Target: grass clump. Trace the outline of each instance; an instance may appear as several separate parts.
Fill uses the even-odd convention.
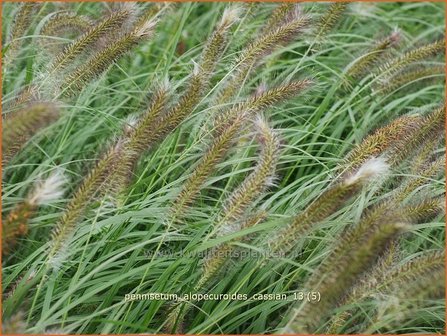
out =
[[[444,333],[445,182],[445,116],[443,72],[444,66],[444,5],[440,3],[383,3],[357,4],[335,3],[265,4],[187,3],[176,4],[83,2],[66,4],[48,2],[31,5],[6,2],[3,7],[4,56],[3,89],[2,263],[4,333],[140,334],[144,333],[237,334],[307,333],[321,334]],[[150,293],[169,294],[157,299],[147,299]]]

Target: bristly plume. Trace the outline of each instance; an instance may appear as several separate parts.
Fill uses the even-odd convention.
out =
[[[3,164],[7,164],[34,135],[40,130],[46,127],[57,120],[59,116],[59,109],[52,103],[40,102],[30,104],[19,111],[8,114],[3,121],[2,146],[2,160]]]
[[[408,293],[412,293],[411,297],[410,304],[414,304],[414,300],[417,303],[421,303],[425,299],[441,299],[445,298],[445,264],[439,269],[430,273],[426,273],[423,277],[415,278],[414,281],[401,284],[396,292],[394,293],[398,298],[400,302],[404,302],[408,297]]]
[[[426,278],[428,274],[436,273],[444,268],[445,260],[445,251],[441,250],[429,250],[408,261],[404,262],[400,261],[396,254],[399,254],[397,249],[396,244],[392,244],[386,253],[372,269],[363,276],[363,280],[359,281],[352,289],[349,294],[342,299],[341,305],[347,308],[332,318],[328,331],[338,332],[339,328],[344,325],[347,320],[354,315],[359,308],[357,305],[363,300],[372,297],[389,297],[393,298],[396,291],[399,292],[402,285],[410,283],[420,278]],[[401,298],[404,304],[412,299],[407,296]],[[397,302],[400,306],[402,302]]]
[[[327,258],[321,263],[305,285],[305,290],[319,291],[322,299],[316,304],[306,302],[292,314],[287,327],[298,333],[313,333],[323,319],[329,317],[329,311],[337,305],[344,296],[348,294],[351,288],[364,273],[368,269],[377,262],[378,258],[397,237],[408,228],[407,223],[396,214],[388,213],[386,217],[374,222],[372,228],[367,228],[363,225],[357,225],[342,232],[336,240]]]
[[[381,315],[395,311],[399,311],[400,321],[404,320],[409,315],[413,315],[418,313],[418,308],[423,308],[432,300],[445,300],[445,255],[444,251],[430,251],[414,259],[395,269],[387,275],[383,284],[381,284],[380,296],[379,309],[378,314]]]
[[[437,197],[435,198],[427,199],[417,202],[412,202],[408,205],[404,206],[402,210],[409,219],[414,223],[424,223],[428,222],[434,218],[441,214],[445,214],[445,197]]]
[[[373,46],[369,48],[366,52],[355,60],[350,64],[345,72],[346,76],[349,78],[357,79],[371,72],[371,71],[377,64],[380,60],[384,58],[391,48],[395,46],[401,39],[400,31],[396,30],[388,36],[380,40],[375,42]]]
[[[342,176],[344,176],[371,157],[383,154],[387,156],[387,161],[392,167],[404,162],[402,161],[416,155],[429,139],[440,138],[445,122],[445,105],[435,109],[427,115],[422,117],[417,115],[408,115],[400,117],[387,125],[377,130],[368,136],[347,155],[342,166],[347,170]]]
[[[269,30],[279,26],[286,21],[288,17],[290,17],[291,13],[296,14],[300,11],[300,4],[295,3],[291,2],[286,2],[278,5],[272,12],[270,16],[262,29],[261,33],[265,33]]]
[[[382,291],[392,292],[400,287],[404,283],[412,281],[438,270],[443,269],[445,262],[445,250],[430,250],[422,253],[416,257],[409,260],[403,263],[399,263],[385,273],[376,285],[376,288]]]
[[[349,153],[345,157],[343,166],[348,169],[347,170],[346,174],[349,174],[352,170],[357,168],[372,157],[377,157],[381,155],[386,151],[391,149],[393,145],[399,141],[405,142],[411,138],[415,130],[419,127],[421,120],[420,116],[406,115],[396,119],[387,125],[378,129],[368,136]]]
[[[268,186],[269,182],[274,175],[279,156],[280,141],[274,130],[269,127],[270,126],[259,115],[255,122],[255,126],[257,130],[258,141],[261,147],[261,151],[259,155],[259,161],[255,167],[254,171],[246,177],[242,183],[232,192],[224,203],[222,212],[216,223],[214,228],[218,237],[240,231],[249,225],[254,225],[262,219],[256,216],[254,221],[248,222],[243,219],[244,214],[253,201],[261,195]],[[204,264],[202,279],[198,282],[204,284],[223,264],[227,258],[220,252],[225,251],[227,252],[232,250],[230,243],[224,243],[216,248]]]
[[[97,41],[106,34],[121,26],[126,19],[132,14],[130,10],[126,9],[122,9],[111,14],[99,23],[88,30],[82,35],[63,49],[60,53],[56,55],[53,61],[48,65],[48,71],[50,75],[64,68],[74,60],[77,56],[81,54],[91,45]]]
[[[266,189],[271,178],[274,174],[279,155],[280,142],[276,134],[259,115],[254,124],[257,132],[257,136],[261,151],[259,155],[259,160],[252,173],[247,176],[244,180],[231,194],[224,203],[223,208],[215,226],[216,236],[222,236],[228,234],[237,232],[247,227],[255,225],[264,218],[265,213],[263,212],[252,217],[248,221],[243,218],[247,209],[260,194]],[[201,291],[208,282],[222,267],[229,258],[229,254],[234,248],[230,242],[225,242],[213,248],[203,262],[202,273],[194,288],[195,291]],[[186,305],[182,314],[177,310],[174,309],[170,317],[170,321],[178,321],[183,318],[187,310],[191,308],[191,305]]]
[[[60,88],[65,95],[71,95],[83,89],[89,82],[103,73],[116,61],[125,54],[142,41],[150,37],[154,33],[155,22],[146,22],[145,24],[137,27],[132,31],[112,42],[109,45],[92,56],[91,59],[71,73],[69,74],[61,85]]]
[[[232,26],[232,25],[238,21],[242,13],[242,7],[235,5],[231,6],[233,7],[229,7],[224,10],[221,20],[217,28],[217,30],[223,29],[227,29]]]
[[[147,147],[164,138],[178,126],[191,114],[201,101],[206,90],[209,84],[210,79],[219,60],[227,44],[227,37],[230,27],[236,19],[236,11],[234,8],[232,12],[228,12],[224,13],[224,17],[218,25],[209,39],[202,53],[201,58],[198,64],[194,64],[194,68],[187,83],[187,87],[177,103],[165,113],[161,115],[153,122],[151,134],[146,139]]]
[[[145,151],[149,149],[148,140],[154,132],[153,125],[155,120],[167,109],[170,96],[170,87],[168,82],[164,82],[155,89],[148,107],[141,117],[135,120],[131,126],[128,126],[122,137],[123,147],[122,155],[111,179],[111,192],[116,195],[120,194],[127,186],[130,181],[131,174],[135,167],[138,160]]]
[[[399,242],[396,240],[391,242],[384,253],[379,258],[376,264],[359,279],[358,283],[353,286],[349,294],[342,299],[340,305],[348,305],[363,299],[369,296],[373,293],[376,292],[379,285],[388,273],[393,269],[400,258],[401,252],[399,248]]]
[[[408,159],[417,154],[419,149],[425,144],[427,140],[442,136],[445,125],[445,105],[441,105],[422,117],[417,127],[409,134],[410,136],[403,137],[394,142],[389,157],[390,164],[395,165],[402,162],[404,159]]]
[[[15,59],[21,48],[24,40],[22,39],[28,30],[33,19],[35,14],[41,6],[43,4],[36,2],[23,2],[19,7],[14,17],[14,20],[10,31],[8,48],[4,55],[3,61],[4,66],[8,66]]]
[[[416,152],[412,158],[410,170],[410,175],[417,176],[433,163],[437,158],[436,152],[445,140],[444,129],[439,129],[437,134],[433,133],[426,137],[419,149]]]
[[[265,120],[259,115],[254,123],[257,133],[258,142],[261,147],[258,162],[252,173],[241,183],[239,187],[234,190],[225,202],[223,206],[224,210],[216,228],[218,229],[222,226],[224,226],[229,222],[239,221],[249,205],[267,188],[275,173],[275,169],[279,158],[280,141],[274,130],[270,128]]]
[[[245,219],[241,221],[241,228],[244,229],[252,227],[264,221],[268,216],[269,215],[267,211],[263,210],[259,210],[259,211],[253,213],[249,215]]]
[[[267,91],[260,95],[256,95],[245,102],[240,103],[228,110],[219,125],[219,132],[214,133],[210,145],[207,149],[190,176],[185,182],[179,195],[173,203],[173,218],[176,219],[180,218],[199,192],[203,184],[214,170],[216,166],[224,157],[234,142],[237,137],[238,132],[246,120],[257,113],[267,109],[275,104],[288,99],[298,94],[310,85],[310,81],[304,80],[290,83]]]
[[[328,33],[332,31],[338,23],[342,15],[347,8],[348,4],[344,2],[337,2],[329,4],[329,7],[316,24],[316,29],[315,33],[313,37],[316,43],[321,42],[325,38]]]
[[[411,84],[416,82],[420,83],[421,82],[433,81],[436,79],[443,80],[445,76],[445,70],[444,66],[440,66],[436,65],[432,66],[424,66],[420,65],[412,69],[399,72],[383,80],[375,87],[376,91],[382,94],[390,93],[410,85]]]
[[[50,17],[42,28],[40,33],[43,37],[48,36],[58,36],[66,31],[74,31],[78,33],[84,33],[91,28],[94,24],[89,18],[75,13],[69,12],[62,12],[54,14]]]
[[[218,24],[213,33],[209,38],[202,53],[199,69],[208,81],[211,76],[215,68],[227,45],[229,29],[239,18],[241,10],[240,7],[234,6],[224,10],[221,20]]]
[[[93,200],[100,195],[104,195],[111,187],[109,179],[113,174],[120,163],[123,153],[124,147],[122,142],[118,141],[99,160],[83,180],[78,188],[74,193],[68,204],[64,213],[59,221],[53,229],[51,236],[51,247],[49,253],[49,260],[48,262],[51,267],[57,268],[62,264],[70,238],[75,230],[78,222],[82,217],[85,211]]]
[[[225,82],[223,89],[219,93],[216,101],[216,105],[221,105],[231,100],[236,94],[247,77],[252,72],[265,56],[282,45],[288,42],[294,38],[308,26],[310,22],[310,18],[306,15],[297,12],[292,9],[293,15],[288,15],[286,21],[276,27],[272,27],[267,30],[242,50],[235,62],[235,69],[230,79]]]
[[[422,61],[429,57],[435,56],[444,52],[445,50],[445,40],[440,40],[430,44],[424,45],[418,48],[409,51],[398,57],[394,58],[387,62],[386,62],[378,67],[380,68],[376,71],[376,75],[390,74],[398,71],[413,63],[417,62]]]
[[[268,237],[266,244],[268,250],[275,253],[280,252],[284,254],[290,251],[302,237],[304,237],[313,227],[339,210],[353,197],[362,189],[362,187],[372,180],[383,178],[387,173],[389,167],[385,160],[380,158],[371,158],[351,174],[346,176],[325,191],[303,211],[296,216],[291,223],[280,229],[275,234]]]
[[[28,85],[23,88],[21,88],[15,97],[12,102],[5,104],[6,105],[6,109],[11,110],[15,110],[15,109],[24,107],[26,104],[30,104],[31,102],[35,102],[39,101],[39,93],[37,89],[37,86],[33,84],[29,84],[31,85]]]
[[[138,16],[136,23],[136,27],[142,25],[146,22],[151,21],[160,16],[162,12],[166,11],[171,5],[170,3],[164,2],[163,3],[159,2],[160,3],[149,3],[146,8],[144,8]]]
[[[2,255],[8,255],[14,249],[18,242],[18,238],[23,237],[28,233],[28,222],[32,215],[35,211],[35,207],[26,202],[21,202],[14,207],[2,221]]]
[[[18,312],[12,316],[2,324],[2,334],[6,335],[7,334],[16,335],[25,334],[26,332],[26,323],[23,312]]]
[[[275,103],[275,99],[282,100],[287,98],[288,92],[296,91],[297,95],[300,91],[304,91],[313,84],[312,80],[308,79],[295,81],[285,85],[274,88],[268,90],[266,86],[262,84],[253,95],[251,99],[252,102],[248,101],[245,103],[241,103],[229,109],[224,110],[215,117],[213,133],[216,134],[220,134],[225,131],[226,128],[230,126],[233,121],[238,117],[238,114],[243,114],[244,110],[251,106],[254,103],[262,105],[264,100],[267,102],[267,107]],[[280,98],[282,94],[285,94],[284,98]]]
[[[440,173],[444,171],[445,167],[445,158],[446,157],[442,156],[432,161],[428,161],[425,165],[421,166],[419,170],[413,172],[415,175],[408,177],[402,182],[400,186],[393,191],[393,200],[396,202],[402,202],[405,200],[420,187],[427,183],[428,183],[429,179],[437,177]]]

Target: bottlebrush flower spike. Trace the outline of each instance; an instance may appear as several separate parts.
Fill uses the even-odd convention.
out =
[[[329,7],[316,24],[316,30],[314,38],[317,43],[322,41],[329,32],[336,26],[345,10],[347,9],[348,3],[342,2],[334,2],[329,5]]]
[[[212,75],[217,63],[222,55],[224,50],[227,45],[228,41],[228,34],[231,27],[239,18],[241,10],[240,7],[234,6],[225,9],[222,15],[221,21],[219,23],[213,33],[208,40],[202,53],[202,57],[200,63],[200,68],[198,70],[203,72],[204,76],[208,77],[208,78]]]
[[[235,68],[234,72],[228,81],[224,83],[224,87],[219,93],[216,101],[216,105],[221,105],[230,101],[241,87],[243,83],[248,76],[256,67],[264,57],[280,46],[288,42],[309,25],[310,21],[309,17],[298,12],[293,9],[288,13],[293,13],[287,16],[287,20],[280,25],[275,27],[270,27],[254,41],[244,48],[238,57],[235,62]]]
[[[312,80],[308,79],[303,79],[279,86],[275,88],[267,89],[266,85],[263,84],[258,87],[256,91],[252,96],[250,100],[245,103],[240,103],[229,109],[225,109],[214,118],[214,128],[213,130],[214,134],[220,134],[225,131],[226,128],[230,126],[233,120],[237,119],[239,114],[243,114],[245,108],[247,111],[254,110],[248,113],[256,113],[257,109],[263,110],[262,104],[266,104],[266,108],[272,105],[276,101],[285,100],[290,93],[294,91],[298,94],[301,90],[303,92],[313,84]],[[284,98],[280,97],[284,94]]]
[[[183,216],[185,211],[198,194],[204,182],[214,170],[216,166],[223,158],[231,147],[237,137],[238,132],[247,119],[255,114],[267,109],[275,104],[288,99],[299,93],[305,89],[310,85],[310,81],[304,80],[290,83],[267,91],[259,95],[255,95],[250,99],[244,102],[238,104],[226,112],[219,123],[218,130],[212,137],[211,143],[189,177],[184,184],[179,195],[173,203],[172,214],[173,220],[177,220]]]
[[[260,194],[266,189],[271,178],[274,174],[279,155],[280,142],[275,132],[262,117],[258,116],[254,122],[257,133],[257,138],[261,148],[258,162],[253,172],[247,176],[244,180],[231,194],[225,202],[220,216],[215,225],[216,232],[216,236],[221,236],[237,232],[248,226],[255,225],[264,218],[265,213],[260,213],[248,220],[244,220],[243,216],[247,209]],[[209,254],[204,260],[202,268],[202,275],[194,287],[194,291],[200,291],[222,267],[228,259],[229,254],[234,248],[231,242],[225,242],[213,248]],[[174,324],[178,322],[180,326],[186,311],[190,309],[192,305],[188,305],[182,308],[184,312],[181,312],[179,307],[174,308],[169,317],[169,326],[178,332],[181,330],[175,329]]]
[[[233,22],[229,19],[235,19],[235,12],[231,13],[226,12],[224,18],[218,25],[209,39],[202,53],[199,63],[194,65],[194,69],[191,75],[186,89],[180,98],[177,104],[171,108],[165,113],[155,120],[153,125],[151,135],[146,139],[148,147],[156,142],[162,139],[184,121],[193,111],[198,105],[203,97],[205,91],[209,84],[209,81],[220,58],[227,44],[227,37],[230,27]]]
[[[445,299],[445,263],[441,267],[437,268],[406,281],[398,282],[394,283],[395,287],[382,292],[380,297],[383,299],[379,303],[378,315],[380,316],[395,311],[399,311],[400,321],[404,320],[408,317],[412,317],[418,308],[425,308],[428,300],[441,300]],[[411,292],[411,296],[407,295]]]
[[[84,33],[95,24],[87,17],[70,12],[61,12],[53,15],[47,20],[45,24],[40,31],[40,35],[47,36],[57,36],[66,31],[75,31],[79,33]]]
[[[250,224],[243,220],[243,216],[247,209],[259,195],[261,195],[268,186],[271,179],[274,175],[279,156],[280,141],[274,130],[269,127],[267,123],[262,117],[258,116],[255,122],[255,126],[258,133],[258,141],[261,147],[261,151],[259,155],[259,161],[255,167],[253,172],[247,176],[241,184],[232,192],[224,203],[222,212],[214,227],[217,236],[221,236],[237,232],[241,230],[248,225],[252,225],[258,222],[258,218]],[[198,282],[204,285],[217,270],[226,260],[225,256],[221,257],[220,251],[232,251],[231,243],[225,243],[216,248],[219,253],[212,253],[211,258],[208,258],[205,264],[202,279]]]
[[[371,180],[383,178],[388,172],[389,166],[383,158],[372,158],[367,161],[355,171],[334,184],[325,191],[303,211],[294,218],[291,223],[281,228],[274,234],[269,236],[266,242],[267,249],[274,253],[287,253],[296,245],[297,241],[310,231],[314,226],[334,213],[353,197]]]
[[[17,239],[25,236],[28,232],[28,222],[32,215],[35,211],[36,207],[26,202],[21,202],[13,208],[10,212],[2,221],[2,254],[7,255],[12,252],[17,244]]]
[[[24,314],[22,312],[18,312],[12,316],[2,324],[2,333],[6,335],[7,334],[16,335],[25,334],[26,332],[26,322],[24,318]]]
[[[41,6],[41,3],[35,2],[25,2],[20,5],[15,15],[13,23],[10,31],[8,48],[4,56],[3,62],[4,66],[8,66],[15,58],[19,52],[23,44],[24,39],[20,39],[24,36],[28,30],[36,12],[38,11]]]
[[[92,58],[83,65],[79,67],[75,71],[68,75],[60,87],[60,88],[65,95],[71,95],[83,89],[89,82],[103,73],[117,60],[137,45],[143,40],[149,38],[153,33],[156,22],[147,22],[141,26],[135,28],[132,32],[128,33],[109,44],[109,45],[92,56]]]
[[[154,131],[152,127],[155,120],[164,112],[167,107],[170,96],[170,88],[167,81],[158,87],[155,91],[149,106],[143,115],[138,118],[132,117],[131,122],[126,125],[121,141],[123,145],[122,155],[111,178],[111,184],[110,191],[115,195],[121,194],[130,182],[131,174],[135,167],[138,160],[145,151],[149,149],[148,142],[148,138],[150,138]]]
[[[267,123],[262,117],[258,115],[254,123],[257,133],[258,141],[261,147],[261,152],[259,156],[258,162],[253,172],[242,182],[238,188],[232,192],[224,204],[224,208],[223,215],[219,221],[219,226],[223,226],[228,222],[234,222],[239,220],[253,200],[261,194],[268,186],[275,173],[275,169],[279,158],[280,141],[274,130],[269,127]]]
[[[227,29],[240,19],[240,15],[241,17],[242,8],[236,5],[234,5],[234,6],[226,8],[223,13],[222,16],[220,23],[217,30],[223,29]]]
[[[376,91],[382,94],[390,93],[396,90],[398,90],[416,82],[423,82],[432,81],[436,79],[440,79],[442,80],[445,76],[445,70],[444,66],[438,66],[418,66],[413,69],[402,71],[404,72],[399,72],[385,79],[380,81],[379,85],[375,87]]]
[[[415,129],[410,134],[406,134],[400,139],[394,141],[388,157],[391,165],[397,165],[405,159],[411,158],[418,153],[418,152],[426,143],[430,139],[438,137],[439,138],[445,127],[445,104],[434,109],[422,118]]]
[[[56,55],[53,61],[48,65],[48,71],[50,75],[65,68],[70,63],[79,55],[85,51],[90,46],[101,38],[101,37],[117,28],[119,28],[132,13],[132,11],[126,8],[115,12],[114,12],[108,16],[95,26],[92,27],[77,39],[65,47],[60,53]]]
[[[371,69],[375,67],[380,60],[384,58],[387,53],[400,41],[401,37],[400,31],[396,30],[385,38],[375,42],[373,46],[368,49],[366,53],[365,53],[355,60],[349,65],[345,71],[346,76],[349,78],[353,78],[358,79],[371,71]]]
[[[57,120],[59,117],[59,109],[52,103],[41,102],[37,103],[32,103],[18,111],[9,113],[3,120],[2,147],[2,160],[4,165],[8,163],[21,149],[38,131],[46,127]]]
[[[364,274],[364,279],[355,286],[351,291],[342,301],[342,305],[347,308],[333,318],[328,329],[337,332],[339,327],[343,326],[346,321],[358,311],[361,301],[370,297],[395,297],[395,293],[401,291],[401,287],[420,279],[426,279],[429,274],[435,274],[444,269],[445,261],[445,251],[441,250],[433,250],[425,251],[416,257],[408,261],[403,262],[396,259],[396,248],[394,248],[390,258],[388,255],[383,258],[368,272]],[[413,300],[407,296],[401,298],[399,305],[405,308],[402,304]]]
[[[277,27],[286,21],[291,14],[298,16],[300,9],[300,5],[295,3],[290,2],[286,2],[280,4],[274,9],[263,28],[261,34],[266,32],[271,29]]]
[[[166,2],[162,3],[154,3],[150,4],[145,8],[144,8],[138,16],[136,24],[136,26],[139,26],[158,17],[164,12],[169,9],[170,5],[172,4]]]
[[[350,174],[350,172],[360,166],[372,157],[376,157],[381,155],[392,148],[393,145],[398,142],[404,142],[410,139],[414,133],[415,130],[419,128],[422,119],[418,116],[410,115],[406,115],[398,118],[383,127],[378,129],[368,136],[349,153],[345,156],[343,167],[347,170],[345,174]]]
[[[415,280],[438,270],[443,270],[445,263],[445,250],[428,250],[430,251],[425,251],[418,256],[403,263],[399,263],[382,275],[380,281],[376,284],[376,288],[382,291],[391,291],[398,290],[401,285]]]
[[[118,141],[100,158],[93,169],[91,169],[71,198],[62,217],[53,229],[51,235],[51,246],[48,255],[48,264],[55,269],[58,269],[62,264],[65,258],[66,251],[71,237],[76,228],[77,224],[90,204],[92,200],[99,195],[104,195],[112,186],[109,179],[120,165],[120,161],[123,155],[124,147],[122,142]]]
[[[413,202],[403,207],[402,212],[414,223],[424,223],[428,222],[442,213],[445,214],[445,197],[438,197],[434,198],[430,198],[417,202]]]
[[[389,74],[394,73],[400,70],[413,63],[421,61],[427,59],[428,57],[435,56],[444,52],[445,50],[445,44],[444,40],[440,40],[411,50],[398,57],[394,58],[387,62],[383,63],[376,72],[376,75]]]
[[[365,271],[375,264],[378,258],[392,241],[408,228],[408,224],[397,215],[388,217],[388,219],[382,218],[381,222],[374,222],[374,229],[365,230],[359,230],[359,226],[346,230],[338,237],[330,254],[312,275],[305,286],[305,290],[319,291],[322,299],[316,304],[305,302],[292,314],[286,328],[296,333],[313,333],[323,319],[329,317],[328,312],[337,305],[340,301],[350,290]]]
[[[396,202],[402,202],[406,199],[420,187],[427,183],[429,179],[433,178],[439,175],[445,168],[445,158],[446,157],[442,156],[430,162],[426,162],[426,165],[420,167],[419,171],[414,171],[415,176],[411,176],[405,179],[398,188],[393,191],[393,200]]]

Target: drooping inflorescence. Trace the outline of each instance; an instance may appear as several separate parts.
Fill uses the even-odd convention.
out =
[[[7,164],[37,132],[54,122],[59,118],[59,110],[55,104],[47,102],[38,102],[29,104],[25,107],[17,111],[9,113],[3,120],[2,145],[2,163]]]
[[[275,104],[279,103],[299,94],[309,86],[311,82],[308,80],[302,80],[293,82],[265,91],[259,95],[255,95],[245,102],[240,103],[236,105],[231,109],[227,111],[221,122],[220,131],[213,134],[210,145],[209,146],[189,177],[184,184],[179,195],[173,204],[173,219],[178,220],[198,194],[204,182],[213,171],[215,166],[222,160],[236,139],[238,132],[244,124],[246,120],[255,114],[267,109]]]
[[[59,200],[63,196],[66,182],[67,182],[65,177],[61,170],[54,170],[47,178],[39,180],[23,201],[15,205],[14,207],[2,221],[2,253],[5,255],[11,252],[17,244],[17,239],[26,235],[29,230],[29,220],[33,217],[40,206],[48,205],[55,201]]]
[[[219,237],[238,232],[251,226],[258,224],[265,216],[264,212],[258,213],[253,216],[246,216],[247,210],[271,183],[274,176],[279,156],[280,143],[276,132],[272,129],[262,117],[258,116],[254,124],[255,130],[257,134],[257,140],[261,149],[257,159],[257,163],[253,170],[229,196],[224,202],[221,213],[216,222],[213,228],[215,232],[214,236]],[[202,291],[209,281],[213,279],[226,262],[231,257],[231,253],[234,249],[232,242],[242,239],[238,238],[231,241],[220,244],[211,249],[203,261],[202,272],[200,277],[194,287],[194,291]],[[181,321],[191,306],[183,307],[181,303],[172,308],[172,310],[167,321],[167,330],[180,332]]]
[[[7,67],[11,65],[14,61],[18,55],[24,43],[24,39],[25,35],[29,29],[30,25],[33,20],[34,16],[40,8],[41,4],[37,2],[25,2],[20,4],[15,14],[13,23],[10,32],[8,40],[8,47],[6,51],[3,60],[3,64]]]
[[[107,70],[113,63],[142,41],[149,38],[154,33],[155,22],[148,21],[141,26],[136,27],[133,31],[126,33],[92,56],[90,60],[68,75],[60,86],[61,91],[66,95],[71,95],[82,90],[87,84]]]
[[[218,4],[103,3],[66,4],[49,2],[40,4],[7,4],[3,21],[10,36],[4,45],[3,158],[4,163],[2,240],[4,263],[4,333],[43,333],[56,326],[75,332],[228,333],[348,334],[442,331],[445,285],[444,227],[445,197],[442,180],[445,164],[445,105],[438,103],[443,85],[422,85],[443,77],[444,39],[431,43],[422,39],[439,31],[440,24],[427,25],[396,15],[400,27],[390,31],[389,16],[379,17],[383,8],[415,14],[426,6],[374,5],[374,13],[347,3]],[[177,293],[166,300],[136,303],[128,302],[128,296],[147,292]],[[186,298],[185,293],[204,294],[242,293],[248,300]],[[296,292],[319,293],[318,302],[288,300]],[[251,300],[254,294],[286,294],[281,300]],[[78,179],[69,184],[61,171],[60,166]],[[384,33],[365,22],[373,20],[388,31]],[[142,108],[141,95],[149,100]],[[9,26],[9,12],[16,16]],[[432,5],[430,15],[441,7]]]

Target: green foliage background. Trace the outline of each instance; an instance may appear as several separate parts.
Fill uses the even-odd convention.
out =
[[[28,289],[22,281],[15,291],[24,293],[24,299],[5,315],[21,310],[28,321],[28,331],[36,333],[55,328],[70,333],[157,333],[162,331],[169,305],[163,302],[124,302],[124,294],[132,292],[187,293],[198,279],[200,258],[180,256],[181,248],[195,251],[217,245],[219,240],[203,240],[226,196],[248,173],[256,161],[256,146],[248,131],[207,183],[200,196],[188,213],[186,226],[167,232],[164,223],[170,204],[193,165],[200,158],[206,133],[205,122],[219,107],[203,108],[199,107],[184,123],[140,160],[122,207],[116,208],[106,199],[98,199],[78,227],[61,270],[50,274],[37,288],[37,284]],[[386,36],[397,26],[402,32],[401,50],[443,38],[445,19],[444,3],[415,2],[411,3],[352,3],[336,29],[331,32],[319,48],[308,52],[311,35],[305,35],[273,53],[245,84],[240,97],[248,95],[264,82],[273,87],[293,76],[314,78],[315,86],[303,95],[272,109],[265,114],[281,135],[283,148],[277,172],[277,183],[258,201],[258,205],[269,212],[269,220],[239,235],[268,233],[302,209],[326,188],[343,156],[369,133],[400,115],[413,111],[425,111],[443,101],[445,89],[443,80],[414,83],[389,94],[381,95],[370,90],[371,76],[347,90],[339,89],[343,69],[377,38]],[[121,131],[125,120],[129,115],[142,112],[152,84],[167,77],[180,92],[193,68],[192,60],[197,58],[227,3],[184,3],[176,5],[158,24],[155,37],[118,61],[108,72],[73,99],[61,99],[63,117],[33,138],[11,164],[3,168],[2,210],[5,215],[26,195],[37,177],[60,165],[68,174],[67,199],[97,158]],[[345,226],[355,222],[364,208],[378,201],[373,190],[364,190],[361,195],[303,239],[304,247],[298,257],[275,260],[253,273],[253,261],[232,261],[210,290],[215,293],[290,293],[299,288],[327,253],[334,238]],[[200,304],[186,319],[186,331],[190,333],[229,333],[233,334],[274,333],[291,305],[283,301],[208,301]],[[65,200],[43,209],[31,220],[29,234],[21,240],[14,253],[3,258],[3,288],[7,292],[21,276],[26,277],[44,262],[51,230],[64,209]],[[16,60],[17,66],[3,77],[3,104],[10,102],[20,87],[39,79],[40,68],[52,57],[33,42],[39,41],[38,29],[48,9],[69,7],[77,13],[97,18],[109,4],[85,2],[69,4],[45,3],[24,42],[25,47]],[[373,321],[365,327],[365,332],[412,333],[444,332],[445,301],[439,300],[396,323],[398,311]],[[230,45],[213,80],[215,85],[228,73],[233,57],[264,23],[274,4],[252,4],[250,14],[243,16],[233,29]],[[444,218],[437,218],[431,222],[415,225],[401,243],[403,259],[407,260],[428,249],[445,249]],[[16,3],[4,3],[3,8],[3,36],[8,36]],[[374,315],[375,306],[387,298],[373,298],[361,306],[360,316]],[[441,195],[445,187],[444,179],[430,181],[424,188],[428,193]],[[316,17],[328,7],[321,3],[302,3],[303,10]],[[168,257],[152,257],[156,250],[173,252]],[[351,333],[353,322],[339,328],[340,333]],[[250,241],[239,244],[244,249],[257,247]],[[52,90],[50,82],[43,97],[51,97]],[[54,43],[66,43],[66,38],[55,38]],[[443,65],[442,59],[426,61]],[[398,177],[406,171],[392,171]],[[318,332],[326,332],[323,324]],[[206,100],[212,97],[214,86]]]

